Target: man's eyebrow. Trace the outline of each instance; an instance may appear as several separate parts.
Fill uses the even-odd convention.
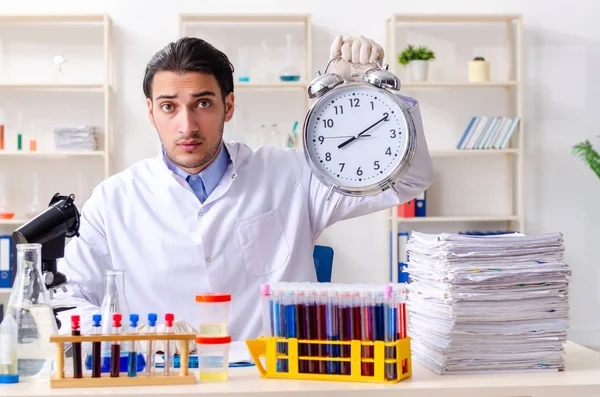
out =
[[[208,96],[217,96],[214,92],[207,90],[199,92],[193,93],[192,92],[191,96],[197,98],[197,97]],[[157,96],[155,99],[156,101],[162,99],[176,99],[178,95],[174,94],[164,94]]]
[[[155,100],[166,99],[174,99],[178,96],[173,94],[172,95],[164,94],[163,94],[156,97]]]
[[[216,96],[216,94],[214,92],[207,90],[204,91],[198,92],[192,94],[192,97],[211,96]]]

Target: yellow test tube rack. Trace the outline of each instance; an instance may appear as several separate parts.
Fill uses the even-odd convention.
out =
[[[353,341],[305,340],[300,340],[296,338],[260,337],[246,342],[249,350],[262,378],[316,380],[381,383],[396,383],[412,376],[410,338],[408,337],[392,342],[351,340]],[[350,362],[350,375],[313,373],[299,373],[300,361]],[[299,356],[299,344],[331,345],[350,346],[350,357],[345,358],[337,357]],[[362,375],[362,363],[373,363],[373,375]],[[391,379],[386,379],[386,365],[396,365],[395,377]],[[373,346],[373,358],[363,358],[362,353],[365,346]],[[277,360],[287,360],[287,371],[279,372],[277,368]],[[393,347],[396,353],[394,358],[385,358],[385,348]],[[287,354],[283,354],[277,351],[282,349],[282,344],[287,347]],[[263,365],[261,357],[266,360],[266,369]]]

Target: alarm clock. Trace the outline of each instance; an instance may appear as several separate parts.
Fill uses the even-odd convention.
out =
[[[399,91],[401,84],[399,78],[388,71],[388,65],[376,67],[365,72],[361,81],[345,81],[340,75],[326,72],[331,63],[341,56],[336,56],[328,61],[323,74],[317,71],[317,77],[308,85],[308,97],[314,100],[305,117],[303,128],[303,147],[306,159],[314,175],[329,188],[327,201],[334,191],[349,196],[371,196],[391,188],[398,195],[395,184],[408,170],[414,158],[416,146],[416,129],[406,104],[390,91]]]

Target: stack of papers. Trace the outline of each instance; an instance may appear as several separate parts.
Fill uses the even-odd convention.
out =
[[[407,308],[409,321],[408,326],[413,358],[439,374],[466,373],[553,371],[564,369],[563,345],[566,341],[569,318],[568,289],[570,269],[563,261],[564,246],[561,233],[526,235],[516,233],[497,235],[428,234],[413,232],[407,243],[409,282],[408,289]]]
[[[54,131],[55,146],[57,150],[72,151],[92,151],[98,149],[97,136],[98,128],[90,125],[82,125],[84,126],[70,127],[60,126],[55,128]]]

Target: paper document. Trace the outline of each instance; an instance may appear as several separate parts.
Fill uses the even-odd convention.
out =
[[[472,373],[544,371],[564,370],[564,354],[563,349],[569,325],[568,288],[571,274],[569,266],[563,262],[564,247],[562,235],[558,233],[527,235],[517,233],[498,235],[429,234],[412,232],[407,244],[410,281],[408,289],[407,308],[413,358],[438,373]]]

